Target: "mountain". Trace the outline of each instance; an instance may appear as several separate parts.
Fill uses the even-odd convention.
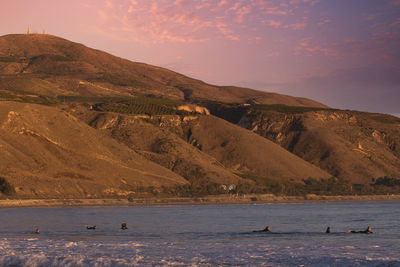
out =
[[[249,102],[269,104],[283,104],[295,106],[327,107],[312,100],[230,86],[215,86],[196,80],[166,69],[141,63],[132,62],[121,58],[116,57],[101,51],[88,48],[81,44],[76,43],[54,36],[42,34],[21,34],[19,35],[8,35],[0,37],[0,74],[7,75],[2,77],[0,87],[23,94],[38,94],[46,96],[67,95],[96,96],[154,96],[166,98],[184,100],[200,98],[225,102],[245,103]],[[25,87],[29,83],[29,91]]]
[[[312,100],[258,91],[245,88],[211,85],[159,67],[133,62],[50,35],[31,34],[27,35],[7,35],[0,38],[0,197],[37,198],[85,198],[169,196],[193,196],[228,193],[267,193],[301,195],[309,193],[328,194],[392,193],[400,190],[400,119],[388,115],[351,111],[335,110]]]

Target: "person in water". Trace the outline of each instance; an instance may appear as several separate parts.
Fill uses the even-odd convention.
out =
[[[362,231],[360,231],[348,230],[349,233],[362,233],[367,234],[374,233],[371,231],[371,227],[369,225],[366,230]]]
[[[40,234],[39,228],[36,228],[35,233],[36,234]]]
[[[325,233],[330,233],[331,231],[330,232],[330,227],[328,226]]]
[[[121,227],[122,230],[127,230],[128,229],[127,226],[126,222],[122,222]]]
[[[265,229],[261,230],[253,230],[253,232],[270,232],[269,226],[266,226]]]
[[[96,229],[96,225],[92,226],[87,226],[85,227],[89,230],[95,230]]]

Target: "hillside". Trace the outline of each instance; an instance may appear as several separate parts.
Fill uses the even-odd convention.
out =
[[[250,89],[227,86],[215,86],[185,76],[166,69],[141,63],[132,62],[121,58],[116,57],[101,51],[88,48],[81,44],[71,42],[55,36],[40,34],[7,35],[0,37],[0,73],[1,77],[0,90],[7,91],[13,94],[26,95],[39,95],[53,97],[60,95],[100,96],[154,96],[179,100],[206,99],[227,102],[245,103],[249,102],[271,104],[283,104],[297,106],[303,106],[326,107],[313,100],[263,92]]]
[[[87,120],[94,127],[107,132],[113,137],[154,161],[174,171],[192,181],[206,178],[217,183],[236,183],[241,179],[236,175],[254,175],[276,181],[295,181],[299,182],[303,179],[311,177],[318,179],[323,178],[330,178],[329,174],[308,163],[268,140],[213,116],[198,115],[184,116],[131,116],[99,113],[91,115],[95,117]]]
[[[31,34],[27,35],[7,35],[0,38],[0,197],[37,198],[167,197],[176,196],[196,197],[213,194],[226,194],[273,193],[278,195],[335,194],[384,194],[400,192],[400,120],[388,115],[331,109],[312,100],[262,92],[244,88],[214,86],[159,67],[133,62],[50,35]]]
[[[262,106],[249,108],[245,110],[240,107],[232,107],[237,111],[222,110],[218,111],[221,116],[230,119],[237,124],[262,136],[276,143],[314,165],[328,172],[333,176],[351,181],[355,183],[365,184],[372,183],[378,178],[385,176],[395,178],[400,178],[400,119],[389,115],[352,111],[330,110],[325,109],[319,110],[277,106]],[[232,113],[237,115],[232,117]]]
[[[213,116],[200,116],[199,120],[189,125],[188,131],[191,133],[190,138],[191,142],[195,142],[203,151],[213,156],[220,162],[226,166],[246,175],[252,175],[283,181],[293,181],[300,182],[304,179],[311,177],[318,179],[331,177],[328,173],[324,172],[287,151],[270,141],[260,137],[252,133]]]
[[[97,129],[105,132],[120,142],[126,145],[145,157],[167,168],[183,177],[187,180],[197,184],[206,184],[209,182],[221,184],[228,184],[232,183],[236,184],[242,180],[229,169],[226,168],[214,158],[198,149],[184,140],[178,135],[172,132],[164,130],[153,123],[149,120],[158,120],[158,118],[154,118],[139,116],[135,116],[119,115],[111,113],[93,113],[91,118],[89,124]],[[162,120],[164,124],[168,123],[174,125],[174,127],[181,128],[182,120],[188,121],[198,119],[194,116],[188,116],[182,118],[178,116],[163,116]]]
[[[20,197],[61,198],[78,197],[83,198],[113,196],[117,193],[124,195],[137,192],[141,187],[158,186],[164,185],[169,186],[182,185],[188,183],[182,177],[144,158],[132,150],[86,125],[68,113],[52,108],[39,105],[0,101],[0,177],[4,178],[15,187],[17,193]]]

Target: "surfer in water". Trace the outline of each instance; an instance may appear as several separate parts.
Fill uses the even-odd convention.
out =
[[[331,233],[330,228],[329,226],[328,226],[325,233],[328,233],[326,234]]]
[[[349,233],[362,233],[367,234],[374,233],[371,231],[371,227],[369,225],[366,230],[362,231],[360,231],[348,230]]]
[[[89,230],[96,230],[96,225],[92,226],[86,226],[86,229]]]
[[[36,234],[40,234],[39,228],[36,228],[35,233]]]
[[[253,230],[253,232],[270,232],[269,226],[266,226],[265,229],[261,230]]]
[[[121,227],[122,230],[127,230],[128,229],[127,226],[126,222],[122,222]]]

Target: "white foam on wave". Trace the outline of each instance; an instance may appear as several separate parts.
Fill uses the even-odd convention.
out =
[[[66,249],[67,248],[72,247],[74,247],[78,245],[77,242],[69,242],[65,244]]]
[[[399,258],[387,257],[372,257],[366,256],[365,259],[369,261],[390,261],[388,262],[393,261],[399,261]]]
[[[71,255],[51,257],[44,255],[23,255],[18,255],[0,256],[0,266],[10,266],[33,267],[62,266],[70,267],[77,266],[77,267],[84,266],[91,266],[98,267],[109,266],[122,267],[129,266],[140,265],[143,258],[142,256],[136,257],[121,257],[117,258],[108,256],[96,257],[91,257],[83,254],[79,255]]]
[[[129,246],[140,247],[147,247],[147,245],[140,243],[135,242],[131,242],[130,241]]]
[[[124,243],[112,242],[97,242],[73,241],[41,239],[29,240],[16,238],[15,240],[10,240],[0,239],[0,266],[42,267],[53,266],[92,266],[96,267],[111,266],[121,267],[128,266],[141,265],[144,259],[138,248],[145,245],[135,242]]]
[[[162,259],[162,260],[158,262],[158,264],[168,266],[185,266],[186,264],[182,262],[174,261],[175,260]]]
[[[291,245],[275,243],[266,244],[257,240],[252,243],[239,243],[227,241],[219,242],[212,240],[208,242],[190,242],[139,241],[80,241],[39,239],[34,242],[27,242],[24,238],[7,240],[0,239],[0,266],[8,266],[12,265],[25,267],[70,266],[92,266],[96,267],[113,266],[119,267],[139,265],[144,266],[154,265],[177,266],[215,266],[222,265],[265,266],[265,262],[270,266],[298,266],[302,264],[309,266],[348,266],[355,262],[362,266],[371,266],[390,263],[400,263],[400,258],[396,255],[395,250],[387,250],[382,256],[380,248],[371,249],[375,244],[366,245],[359,243],[355,246],[343,246],[343,244],[322,245],[314,244],[302,244],[296,243]]]

